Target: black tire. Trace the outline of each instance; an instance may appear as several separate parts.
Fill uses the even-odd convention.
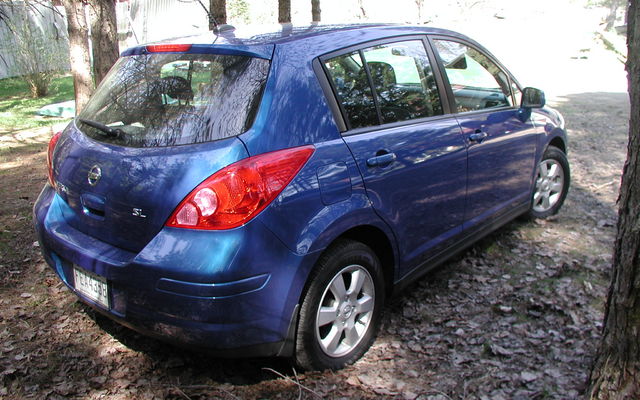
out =
[[[364,355],[374,341],[379,329],[385,294],[383,275],[380,262],[375,254],[368,246],[354,240],[340,240],[331,246],[319,259],[309,278],[302,302],[296,336],[294,363],[304,369],[311,370],[338,369],[354,362]],[[337,299],[335,293],[340,291],[340,282],[345,289],[343,299]],[[328,323],[327,318],[334,320]],[[333,342],[329,338],[337,338]]]
[[[544,153],[541,160],[536,167],[536,173],[530,207],[528,214],[529,218],[546,218],[555,214],[559,211],[563,204],[567,195],[570,183],[570,167],[565,153],[557,147],[549,146]]]

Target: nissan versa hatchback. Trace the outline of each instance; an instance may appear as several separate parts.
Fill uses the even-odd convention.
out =
[[[49,179],[34,208],[35,227],[46,260],[63,282],[83,301],[118,322],[143,333],[224,356],[291,356],[297,365],[310,369],[339,368],[360,358],[375,340],[385,299],[456,252],[517,216],[544,217],[557,213],[567,194],[570,179],[563,118],[545,104],[543,92],[524,87],[482,46],[459,33],[431,28],[390,25],[340,26],[284,27],[281,31],[242,35],[239,30],[132,48],[124,52],[86,106],[64,131],[52,137],[48,150]]]

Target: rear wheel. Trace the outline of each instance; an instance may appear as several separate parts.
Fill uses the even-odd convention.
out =
[[[362,243],[350,240],[341,240],[328,249],[318,262],[312,274],[302,303],[296,340],[295,363],[305,369],[337,369],[354,362],[366,352],[375,339],[380,323],[381,312],[384,301],[384,288],[381,268],[379,260],[370,248]]]
[[[537,218],[545,218],[558,212],[565,200],[570,182],[570,173],[569,164],[565,154],[558,148],[550,146],[545,152],[540,162],[537,167],[531,206],[529,212],[530,217]]]

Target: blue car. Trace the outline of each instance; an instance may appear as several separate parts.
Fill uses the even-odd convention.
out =
[[[116,321],[142,333],[221,356],[286,356],[305,369],[340,368],[359,359],[374,342],[386,299],[451,256],[517,216],[543,218],[556,213],[564,202],[570,182],[566,135],[562,115],[545,105],[543,91],[523,86],[482,46],[459,33],[431,28],[390,25],[284,27],[280,31],[243,34],[237,30],[126,49],[80,114],[48,146],[49,179],[34,207],[35,227],[45,260],[78,298]]]

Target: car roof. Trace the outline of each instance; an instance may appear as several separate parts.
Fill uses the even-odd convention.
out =
[[[397,36],[408,35],[431,34],[452,36],[470,40],[465,36],[452,31],[421,25],[385,24],[349,24],[335,25],[313,24],[305,26],[294,26],[290,24],[280,24],[276,25],[250,25],[235,27],[228,25],[221,25],[217,34],[210,32],[204,34],[167,39],[152,44],[198,44],[201,50],[203,47],[220,48],[233,48],[254,49],[255,53],[265,58],[270,49],[277,45],[288,45],[295,46],[302,44],[308,48],[333,50],[368,41]],[[145,44],[126,50],[122,55],[142,54]]]
[[[283,44],[289,42],[306,39],[313,39],[322,40],[322,37],[338,33],[344,36],[356,35],[361,36],[364,34],[374,35],[377,33],[384,37],[390,31],[405,30],[406,32],[413,31],[423,33],[446,34],[452,34],[453,32],[431,27],[423,26],[416,26],[397,24],[382,23],[374,24],[370,23],[368,24],[337,24],[331,25],[317,24],[313,24],[305,26],[294,26],[290,24],[281,24],[274,26],[248,26],[237,29],[233,28],[226,30],[223,28],[219,36],[219,41],[226,41],[230,44]]]

